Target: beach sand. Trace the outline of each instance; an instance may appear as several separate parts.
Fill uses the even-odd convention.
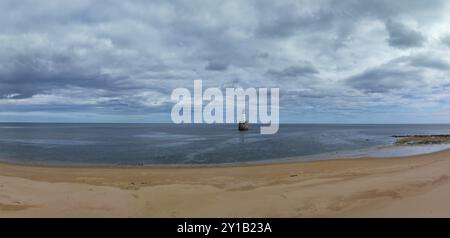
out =
[[[129,167],[46,167],[17,165],[0,163],[0,217],[450,217],[450,150],[430,154],[395,158],[368,158],[228,167],[183,168]]]

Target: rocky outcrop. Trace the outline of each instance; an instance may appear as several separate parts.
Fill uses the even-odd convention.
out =
[[[398,140],[394,144],[401,145],[420,145],[435,144],[439,144],[450,143],[450,135],[405,135],[403,136],[396,135],[392,136]]]

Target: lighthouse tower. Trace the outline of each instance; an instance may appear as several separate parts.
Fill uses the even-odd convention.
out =
[[[245,131],[249,129],[248,123],[246,119],[246,117],[245,110],[242,110],[242,115],[240,120],[239,123],[238,127],[239,131]]]

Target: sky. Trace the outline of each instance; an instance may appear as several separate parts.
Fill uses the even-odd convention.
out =
[[[280,121],[296,123],[450,123],[450,13],[450,1],[442,0],[415,1],[411,0],[314,0],[310,1],[222,0],[125,1],[121,0],[96,1],[92,0],[65,1],[49,0],[0,0],[0,121],[11,122],[170,122],[170,112],[174,103],[170,99],[172,90],[179,87],[192,88],[194,79],[202,79],[204,87],[244,87],[280,87]]]

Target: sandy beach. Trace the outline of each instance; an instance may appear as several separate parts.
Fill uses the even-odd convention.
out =
[[[0,163],[0,217],[450,217],[450,150],[423,155],[393,158],[371,158],[332,160],[325,161],[228,167],[184,168],[160,167],[43,167]]]

